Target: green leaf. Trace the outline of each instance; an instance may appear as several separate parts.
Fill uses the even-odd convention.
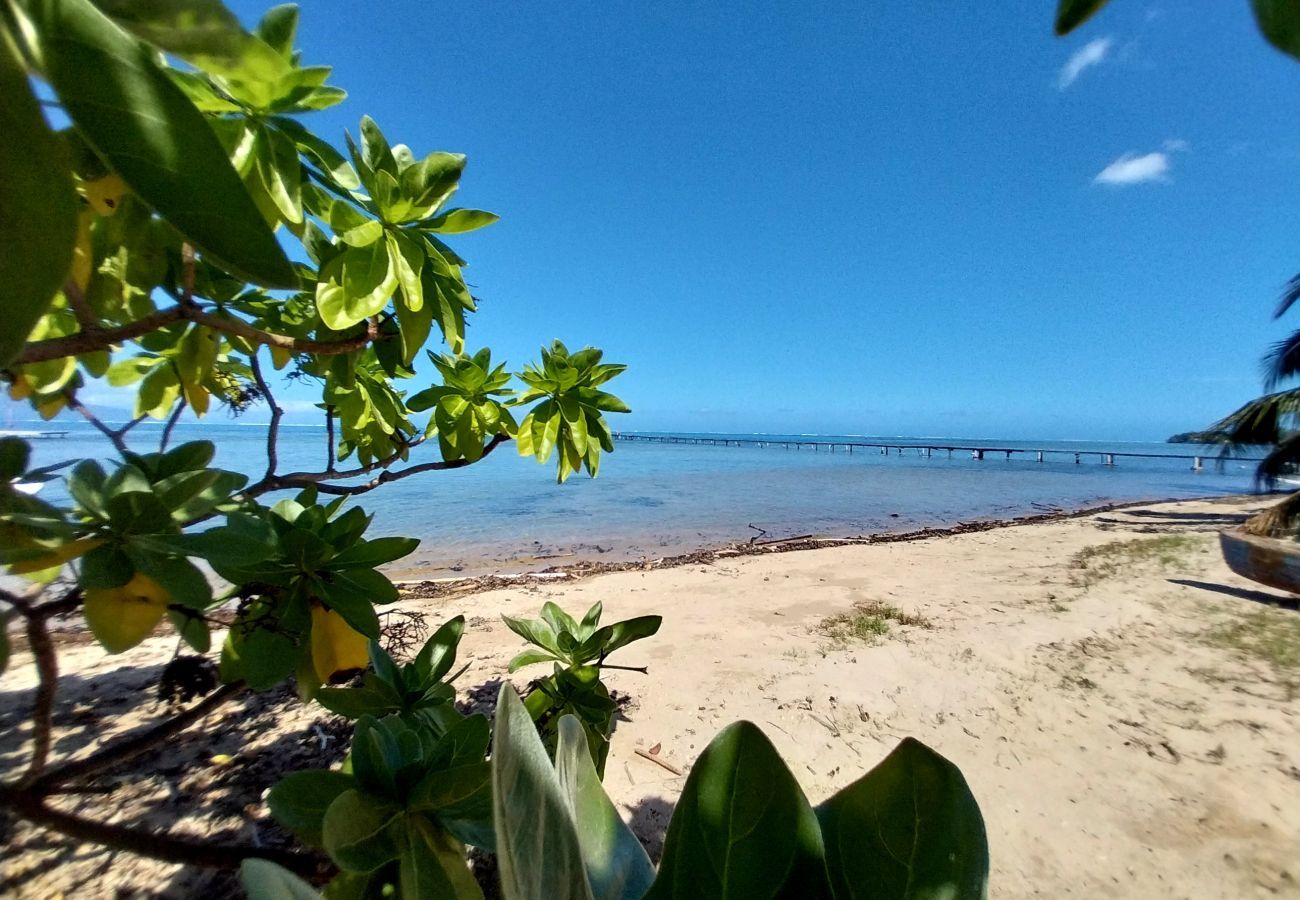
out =
[[[185,59],[218,58],[234,64],[239,58],[250,36],[244,31],[237,18],[218,0],[93,0],[95,6],[119,25],[150,44]]]
[[[211,649],[211,635],[206,621],[199,615],[190,613],[183,609],[176,609],[168,608],[167,615],[169,620],[185,642],[198,653],[206,654]]]
[[[559,661],[555,655],[544,650],[528,648],[522,651],[510,660],[508,667],[508,672],[513,673],[525,666],[543,662]]]
[[[565,631],[577,638],[580,629],[576,620],[551,600],[542,605],[541,618],[548,623],[554,632],[558,635]]]
[[[780,897],[817,899],[830,896],[823,865],[823,848],[818,822],[801,789],[768,739],[751,723],[742,721],[725,728],[708,746],[692,768],[669,825],[658,876],[646,898],[650,900],[693,898],[716,900],[755,900]]]
[[[624,822],[603,789],[592,760],[585,731],[576,716],[565,715],[559,721],[559,737],[555,760],[555,767],[561,787],[571,806],[586,872],[594,895],[605,900],[641,900],[655,878],[655,869],[640,842]]]
[[[371,568],[403,557],[413,552],[418,547],[420,540],[416,538],[396,537],[383,537],[359,542],[340,553],[330,563],[330,568],[343,569],[358,567]]]
[[[602,652],[606,655],[630,643],[656,634],[662,623],[662,616],[652,615],[633,618],[619,622],[600,630],[599,634],[607,631],[608,635],[601,640]]]
[[[593,900],[571,809],[532,720],[513,688],[507,683],[501,686],[496,709],[494,748],[492,759],[493,807],[501,887],[505,900]]]
[[[543,621],[513,618],[508,616],[502,615],[503,620],[508,628],[527,641],[537,646],[556,654],[561,653],[556,636],[549,624]]]
[[[240,866],[240,879],[249,900],[320,900],[321,896],[306,882],[284,868],[266,860],[251,858],[243,860]]]
[[[881,764],[816,808],[825,843],[827,871],[836,897],[862,896],[864,885],[872,885],[871,895],[908,900],[941,900],[945,898],[985,898],[989,866],[987,836],[978,806],[958,768],[913,738],[905,738]]]
[[[387,304],[398,284],[397,275],[391,266],[385,243],[374,242],[366,246],[356,247],[351,246],[322,266],[316,292],[316,303],[322,319],[330,329],[343,330],[379,313]]]
[[[350,719],[358,719],[365,715],[380,717],[400,710],[400,700],[378,686],[364,686],[356,688],[334,687],[322,687],[313,697],[319,704],[332,712]]]
[[[77,235],[77,202],[69,167],[63,147],[46,124],[28,84],[26,73],[10,42],[0,33],[0,125],[0,173],[0,234],[4,235],[5,249],[0,255],[0,284],[4,285],[5,326],[0,331],[0,368],[6,367],[19,355],[27,337],[62,286],[70,268]]]
[[[426,257],[420,242],[401,232],[389,231],[387,235],[388,251],[391,265],[397,273],[404,303],[412,311],[420,311],[424,304],[422,281],[422,273],[425,265]]]
[[[1098,11],[1108,0],[1059,0],[1054,32],[1059,36],[1063,36],[1071,32]]]
[[[494,213],[473,209],[451,209],[429,221],[425,227],[433,231],[441,233],[463,233],[473,231],[495,223],[500,217]]]
[[[489,763],[481,759],[476,762],[430,773],[420,781],[412,793],[408,804],[410,809],[425,810],[435,813],[439,821],[460,840],[490,850],[495,848],[492,815],[491,774]]]
[[[355,785],[352,776],[339,772],[324,770],[307,770],[291,773],[277,783],[268,793],[267,802],[272,814],[280,825],[311,846],[321,846],[323,839],[323,824],[327,810],[337,797]]]
[[[1294,57],[1300,58],[1300,6],[1292,0],[1252,0],[1252,4],[1259,29],[1266,39],[1277,48]]]
[[[27,7],[42,40],[44,71],[78,130],[130,187],[191,241],[233,273],[267,287],[296,287],[297,274],[231,165],[225,151],[206,119],[156,62],[153,53],[95,9],[88,0],[35,0]]]
[[[298,24],[299,10],[296,4],[289,3],[274,7],[267,11],[255,29],[255,34],[287,61],[292,58],[294,41]]]
[[[401,898],[447,898],[451,900],[481,900],[483,894],[466,863],[463,848],[448,835],[435,827],[422,816],[409,814],[399,857],[399,885]]]
[[[399,849],[393,837],[392,827],[401,814],[397,807],[354,789],[348,789],[339,794],[329,806],[324,817],[322,829],[322,844],[333,860],[345,871],[358,872],[369,872],[398,857]]]
[[[426,642],[412,663],[419,676],[421,685],[426,690],[448,673],[455,662],[458,645],[464,630],[465,619],[463,615],[458,615],[440,626]]]

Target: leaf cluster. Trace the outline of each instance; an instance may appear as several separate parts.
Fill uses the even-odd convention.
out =
[[[532,645],[515,656],[509,663],[510,673],[530,664],[553,662],[553,674],[534,682],[525,702],[531,716],[548,747],[553,751],[558,744],[560,719],[566,715],[576,716],[586,733],[592,757],[598,770],[603,773],[609,747],[609,736],[617,706],[599,675],[608,655],[634,641],[655,635],[662,623],[662,616],[654,615],[637,617],[602,627],[599,623],[603,610],[603,604],[597,601],[579,622],[551,601],[543,605],[540,619],[502,617],[509,628]]]

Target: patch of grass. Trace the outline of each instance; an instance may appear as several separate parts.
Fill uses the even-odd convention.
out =
[[[1290,701],[1300,694],[1300,615],[1293,611],[1263,607],[1240,615],[1233,620],[1215,625],[1203,634],[1202,638],[1207,644],[1229,650],[1249,660],[1267,665]]]
[[[933,627],[931,621],[923,615],[907,612],[896,606],[878,600],[856,604],[851,611],[839,613],[826,617],[818,625],[815,631],[839,644],[847,644],[855,641],[873,643],[890,632],[890,623],[928,629]]]
[[[1190,553],[1206,548],[1206,539],[1198,535],[1162,535],[1157,537],[1115,541],[1086,548],[1074,554],[1070,560],[1071,572],[1070,581],[1076,586],[1086,588],[1137,567],[1146,567],[1164,570],[1185,564]]]

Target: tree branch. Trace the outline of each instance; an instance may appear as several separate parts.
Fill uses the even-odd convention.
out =
[[[330,404],[326,409],[327,455],[327,462],[326,471],[333,471],[335,467],[334,413],[334,407]]]
[[[366,493],[382,485],[426,472],[461,468],[471,464],[470,460],[462,459],[423,463],[395,471],[384,469],[380,475],[370,481],[355,485],[337,485],[325,483],[327,479],[348,477],[343,473],[332,475],[325,473],[293,473],[276,477],[274,488],[315,485],[321,493],[351,496]],[[485,458],[499,445],[510,438],[498,433],[486,444],[480,459]]]
[[[270,388],[263,375],[256,350],[249,358],[251,370],[258,388],[269,407],[271,414],[268,430],[266,447],[267,467],[263,482],[276,479],[275,472],[278,465],[278,429],[284,411],[278,405]]]
[[[98,320],[81,289],[74,280],[68,278],[63,287],[63,292],[78,323],[83,331],[95,331],[100,329]]]
[[[45,796],[69,781],[90,776],[124,763],[156,747],[187,728],[245,690],[246,686],[242,681],[223,685],[193,706],[156,724],[138,729],[106,745],[85,758],[65,763],[49,770],[31,782],[28,789],[33,793]]]
[[[25,819],[81,841],[86,841],[168,862],[215,868],[236,868],[244,858],[257,858],[269,860],[301,875],[311,877],[319,874],[325,862],[320,857],[304,852],[226,843],[218,840],[202,841],[97,821],[48,806],[43,797],[9,789],[0,789],[0,802]]]
[[[20,781],[22,785],[31,783],[44,771],[49,755],[51,744],[53,711],[56,697],[58,674],[57,660],[44,617],[28,612],[26,622],[28,643],[34,658],[39,678],[33,708],[33,744],[32,755],[28,768]]]
[[[110,428],[105,424],[88,408],[79,401],[72,390],[64,389],[64,396],[68,406],[77,412],[106,437],[121,454],[128,450],[123,436],[126,431],[136,423],[131,423],[120,430]]]
[[[184,396],[180,397],[174,410],[169,417],[163,430],[160,442],[160,451],[165,452],[167,448],[172,432],[180,416],[186,407],[187,403]]]
[[[53,712],[57,690],[58,675],[57,658],[46,625],[46,617],[40,609],[32,606],[28,599],[6,591],[0,591],[0,597],[24,618],[29,648],[33,656],[38,675],[38,682],[33,705],[33,717],[32,755],[26,770],[16,784],[22,789],[35,781],[45,769],[51,746]]]
[[[14,365],[22,365],[67,357],[105,349],[142,336],[178,321],[192,321],[224,333],[241,337],[253,344],[274,346],[295,352],[326,356],[354,352],[372,343],[389,339],[372,323],[368,323],[364,334],[333,342],[290,337],[261,330],[227,313],[208,312],[195,305],[187,305],[183,300],[179,304],[115,328],[86,328],[72,335],[28,343]]]

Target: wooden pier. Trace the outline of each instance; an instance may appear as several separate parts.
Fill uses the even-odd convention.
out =
[[[1044,463],[1046,456],[1072,458],[1075,464],[1082,464],[1085,457],[1097,457],[1102,466],[1115,467],[1118,459],[1165,459],[1190,461],[1192,471],[1204,470],[1206,456],[1193,454],[1124,452],[1120,451],[1034,448],[980,447],[942,444],[886,443],[851,441],[834,441],[760,437],[753,438],[662,435],[615,432],[613,436],[616,441],[769,448],[853,453],[874,450],[883,455],[894,453],[899,456],[914,451],[922,458],[932,458],[935,451],[946,454],[946,458],[952,458],[954,453],[969,453],[972,459],[982,461],[989,455],[1002,454],[1007,461],[1015,455],[1032,455],[1037,463]],[[1233,457],[1240,462],[1259,462],[1259,458]]]

